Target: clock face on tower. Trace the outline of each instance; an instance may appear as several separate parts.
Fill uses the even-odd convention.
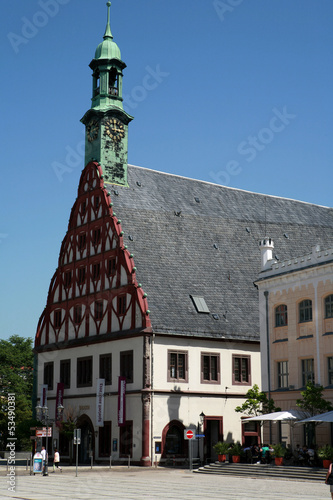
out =
[[[98,121],[91,119],[87,126],[87,138],[89,142],[92,142],[98,137],[99,125]]]
[[[106,121],[105,126],[106,133],[113,141],[118,142],[125,136],[125,131],[123,123],[121,123],[118,119],[114,118],[110,118]]]

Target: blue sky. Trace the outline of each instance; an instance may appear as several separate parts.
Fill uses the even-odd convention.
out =
[[[333,1],[327,0],[113,0],[111,8],[111,29],[127,67],[124,72],[125,109],[135,117],[129,132],[129,163],[232,187],[294,199],[332,207],[332,93]],[[83,150],[84,128],[79,120],[90,106],[91,92],[91,71],[88,66],[103,36],[106,23],[106,0],[12,0],[1,5],[2,122],[1,131],[2,145],[0,234],[1,282],[0,320],[0,338],[8,338],[12,333],[34,338],[37,322],[46,302],[49,283],[56,268],[61,242],[66,232],[70,210],[75,200],[80,173],[84,166]],[[66,170],[59,174],[59,165]]]

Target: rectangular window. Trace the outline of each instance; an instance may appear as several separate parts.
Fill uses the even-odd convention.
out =
[[[61,360],[60,363],[60,382],[64,384],[64,388],[66,389],[70,388],[70,371],[71,361],[72,360],[69,359],[65,360]]]
[[[96,245],[100,242],[101,236],[101,229],[99,228],[93,230],[92,240],[94,245]]]
[[[99,278],[100,274],[100,263],[95,263],[94,262],[92,271],[92,276],[93,280],[97,280]]]
[[[84,233],[79,235],[79,250],[83,250],[86,245],[86,234]]]
[[[120,353],[120,376],[125,377],[126,377],[126,382],[129,383],[133,383],[133,351],[125,351]]]
[[[133,431],[133,423],[132,421],[128,421],[124,426],[119,427],[119,451],[120,457],[125,457],[127,458],[128,456],[132,457],[132,453]]]
[[[92,356],[87,357],[79,358],[77,360],[77,387],[88,387],[92,386],[92,369],[93,363]]]
[[[79,284],[83,284],[85,282],[86,272],[86,268],[84,267],[80,267],[78,270],[78,282]]]
[[[100,204],[100,200],[99,196],[96,196],[95,199],[95,209],[98,209]]]
[[[105,385],[111,385],[112,383],[112,359],[111,354],[102,354],[104,355],[100,355],[100,362],[99,369],[100,367],[99,374],[100,378],[105,379]]]
[[[70,287],[72,278],[72,274],[71,271],[66,271],[64,277],[64,285],[66,288]]]
[[[114,275],[116,272],[116,258],[110,258],[108,261],[108,271],[107,271],[109,276]]]
[[[280,305],[275,308],[275,326],[277,327],[286,326],[288,323],[287,310],[287,306],[285,305]]]
[[[288,382],[289,376],[289,370],[288,361],[282,361],[277,363],[278,387],[280,389],[287,389],[289,386],[289,380]]]
[[[54,313],[54,324],[55,328],[60,328],[61,326],[62,315],[62,311],[60,310],[56,310]]]
[[[122,295],[118,297],[118,315],[124,315],[126,312],[126,295]]]
[[[201,353],[201,383],[220,383],[220,359],[219,354]]]
[[[333,318],[333,296],[332,294],[325,298],[325,318]]]
[[[187,359],[188,353],[184,351],[168,351],[168,375],[167,380],[170,381],[187,382],[188,378]]]
[[[95,304],[95,311],[94,309],[95,315],[95,319],[100,320],[103,318],[103,301],[96,301]]]
[[[305,387],[308,381],[311,381],[313,384],[315,380],[314,377],[314,361],[313,357],[308,359],[303,359],[302,362],[302,386]]]
[[[300,323],[305,322],[312,321],[312,301],[308,299],[307,299],[300,302],[299,307],[299,321]]]
[[[110,457],[111,453],[111,421],[104,421],[104,427],[99,427],[99,456],[102,457]]]
[[[53,381],[54,367],[54,363],[52,362],[47,362],[45,363],[44,364],[44,381],[43,383],[48,385],[48,390],[53,390]]]
[[[251,365],[250,360],[251,360],[250,356],[246,356],[244,355],[240,356],[236,355],[233,355],[232,358],[233,373],[232,374],[232,383],[236,385],[251,385]]]
[[[333,385],[333,356],[331,356],[327,358],[328,360],[328,385]]]
[[[82,306],[80,305],[76,305],[74,308],[74,321],[76,324],[80,324],[82,320]]]
[[[81,213],[83,216],[86,212],[86,201],[84,201],[83,203],[82,201],[81,208]]]

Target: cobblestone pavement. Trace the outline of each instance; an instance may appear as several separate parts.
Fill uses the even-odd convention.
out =
[[[208,500],[223,499],[240,500],[238,499],[255,500],[267,499],[272,500],[321,500],[330,499],[329,487],[323,483],[313,482],[302,482],[286,480],[243,478],[228,476],[193,474],[187,470],[171,469],[154,469],[115,467],[111,469],[99,467],[92,468],[79,468],[77,478],[75,467],[65,467],[63,471],[50,472],[49,476],[31,475],[23,467],[17,467],[15,479],[16,485],[15,492],[9,492],[5,467],[0,468],[0,499],[14,498],[20,500],[37,500],[49,498],[79,500],[98,500],[103,499],[132,500],[192,500],[203,499]]]

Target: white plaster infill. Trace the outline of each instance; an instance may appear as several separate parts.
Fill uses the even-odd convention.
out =
[[[271,267],[261,272],[267,277],[270,276],[303,269],[308,267],[315,266],[326,263],[333,260],[333,248],[322,250],[318,244],[312,248],[312,252],[307,255],[279,262],[275,260],[271,262]]]

